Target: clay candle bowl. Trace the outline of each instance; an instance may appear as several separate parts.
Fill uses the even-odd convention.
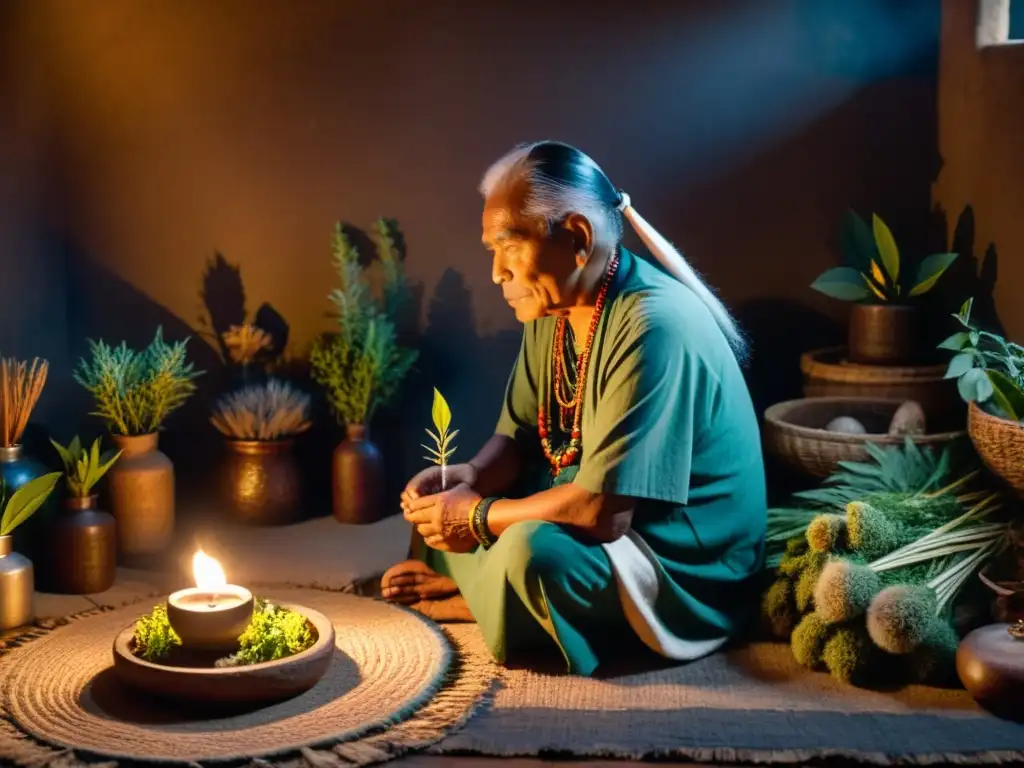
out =
[[[169,623],[181,640],[183,648],[200,650],[229,650],[237,646],[238,639],[251,622],[254,606],[253,594],[243,587],[227,584],[224,573],[217,561],[199,549],[193,559],[193,569],[196,586],[174,592],[167,600],[167,615]]]

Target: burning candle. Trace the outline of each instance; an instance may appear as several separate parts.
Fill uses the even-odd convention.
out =
[[[252,593],[243,587],[227,584],[225,575],[219,563],[200,549],[193,556],[193,572],[196,586],[177,591],[170,595],[167,601],[167,614],[169,623],[180,638],[184,647],[211,650],[229,649],[235,646],[252,619],[254,600]]]

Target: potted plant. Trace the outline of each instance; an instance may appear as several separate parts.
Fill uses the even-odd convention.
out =
[[[11,493],[30,481],[47,473],[48,469],[44,464],[26,455],[22,441],[27,425],[47,380],[48,361],[34,357],[30,363],[12,358],[0,359],[0,478]],[[20,526],[14,540],[14,549],[32,560],[38,556],[45,538],[45,530],[53,515],[53,505],[47,502],[28,523]]]
[[[344,523],[369,523],[382,517],[383,469],[381,455],[369,438],[368,428],[376,411],[393,400],[401,383],[418,356],[418,351],[401,346],[398,337],[398,323],[409,296],[401,258],[395,245],[394,222],[379,219],[375,228],[378,256],[382,271],[380,297],[372,292],[357,250],[338,223],[333,236],[334,263],[341,285],[328,296],[336,311],[337,332],[319,337],[314,343],[310,357],[312,377],[323,387],[332,410],[345,429],[345,438],[335,449],[332,461],[332,505],[335,518]]]
[[[1018,495],[1024,495],[1024,347],[975,325],[970,318],[974,299],[969,299],[954,317],[962,328],[942,342],[939,348],[955,352],[947,367],[946,377],[957,380],[958,389],[963,400],[968,403],[968,432],[980,457],[990,470],[1009,484]]]
[[[61,475],[61,472],[52,472],[27,481],[15,490],[0,481],[0,557],[0,632],[27,624],[33,619],[34,571],[32,560],[14,551],[12,534],[31,517],[47,500]]]
[[[66,494],[64,502],[65,513],[55,520],[50,529],[45,584],[48,591],[64,594],[93,594],[103,592],[112,587],[116,574],[116,524],[112,515],[97,508],[96,485],[120,456],[120,451],[100,452],[101,441],[98,437],[87,450],[76,435],[66,447],[51,439],[64,467]]]
[[[295,522],[301,506],[301,475],[293,451],[296,437],[309,429],[310,396],[282,381],[272,378],[265,383],[248,386],[219,398],[213,410],[210,423],[225,437],[226,458],[219,475],[221,500],[237,520],[252,524],[275,525]]]
[[[848,328],[848,355],[851,362],[870,365],[894,365],[916,363],[923,350],[922,338],[921,297],[930,291],[957,257],[957,253],[936,253],[921,260],[909,281],[894,238],[889,228],[877,214],[873,214],[871,228],[852,210],[844,218],[840,239],[844,264],[826,271],[812,284],[812,288],[833,298],[854,302]]]
[[[170,542],[174,528],[175,506],[174,472],[171,460],[158,449],[158,435],[167,417],[182,405],[196,390],[194,379],[202,374],[186,358],[187,340],[170,344],[163,340],[162,328],[158,328],[153,341],[143,350],[130,349],[124,341],[116,348],[102,342],[89,340],[91,359],[82,359],[74,374],[75,380],[94,396],[95,410],[91,413],[103,419],[122,457],[111,470],[108,477],[109,505],[117,523],[116,537],[119,553],[126,555],[146,555],[162,551]]]

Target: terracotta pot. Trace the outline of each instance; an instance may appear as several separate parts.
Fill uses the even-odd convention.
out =
[[[48,559],[44,582],[47,591],[65,594],[92,594],[106,591],[113,585],[116,573],[116,524],[113,516],[96,508],[96,495],[85,497],[72,497],[65,499],[65,510],[51,525]]]
[[[168,457],[158,450],[158,433],[135,436],[111,436],[116,447],[122,451],[121,456],[108,472],[108,487],[110,508],[116,522],[116,539],[119,555],[141,555],[159,553],[170,544],[174,530],[175,506],[174,469]]]
[[[875,305],[855,304],[852,309],[848,330],[849,360],[854,363],[873,365],[899,365],[917,362],[921,358],[922,346],[921,312],[917,307],[896,305]]]
[[[44,551],[48,530],[57,510],[56,494],[52,494],[41,507],[25,522],[17,527],[13,534],[14,539],[13,544],[14,550],[33,560],[37,560]],[[0,472],[8,496],[32,480],[44,475],[50,471],[43,463],[25,455],[21,445],[0,448]]]
[[[253,441],[229,440],[225,442],[226,453],[218,480],[222,501],[235,520],[254,525],[278,525],[296,522],[301,510],[301,476],[294,452],[294,440],[284,439],[271,441]]]
[[[0,536],[0,632],[26,625],[34,618],[34,571],[32,561],[13,551],[13,536]]]
[[[376,446],[369,440],[365,425],[351,425],[346,426],[346,438],[335,449],[332,462],[332,487],[333,515],[340,523],[363,524],[374,522],[383,517],[383,487],[384,477],[382,456]]]

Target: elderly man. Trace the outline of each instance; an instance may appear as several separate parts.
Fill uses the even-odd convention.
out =
[[[469,463],[448,468],[449,487],[442,490],[439,467],[416,474],[401,496],[405,516],[415,527],[414,558],[391,568],[382,580],[383,597],[409,605],[438,620],[475,620],[499,663],[542,646],[559,649],[570,672],[588,676],[637,638],[657,653],[676,660],[692,660],[719,648],[740,629],[755,602],[753,580],[762,565],[766,519],[766,493],[758,424],[741,370],[745,342],[728,312],[677,251],[641,218],[592,158],[565,143],[543,142],[516,148],[494,164],[483,177],[483,242],[493,255],[492,278],[524,327],[522,347],[509,381],[495,434]],[[653,264],[621,246],[623,219],[628,220],[656,260]]]

